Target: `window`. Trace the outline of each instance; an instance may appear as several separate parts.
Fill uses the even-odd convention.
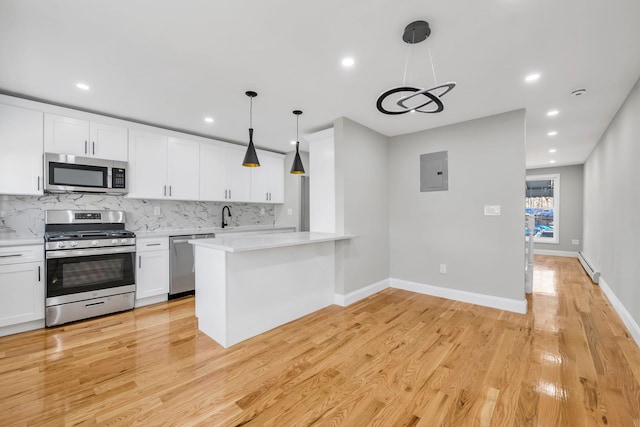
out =
[[[534,242],[547,243],[559,243],[559,208],[560,176],[556,174],[554,175],[535,175],[526,177],[526,189],[525,212],[535,216],[535,227],[533,231],[526,228],[525,233],[526,236],[534,235]]]

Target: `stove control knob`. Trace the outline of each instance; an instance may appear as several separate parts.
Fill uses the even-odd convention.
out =
[[[98,241],[97,240],[93,240],[92,242],[91,240],[91,246],[96,246],[98,245]]]
[[[75,241],[71,241],[70,243],[69,241],[69,245],[72,247],[75,247],[79,244]]]
[[[113,244],[117,244],[118,242],[118,240],[116,239],[112,239],[111,243]]]
[[[127,240],[128,239],[125,238],[121,239],[121,243],[124,244],[128,243],[127,242]]]
[[[65,242],[58,242],[57,245],[58,248],[64,248],[66,246]]]

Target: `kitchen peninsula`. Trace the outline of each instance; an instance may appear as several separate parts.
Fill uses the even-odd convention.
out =
[[[332,304],[334,300],[336,261],[336,241],[349,239],[354,236],[311,232],[297,232],[250,236],[236,235],[189,241],[195,248],[196,304],[195,312],[200,330],[226,348],[235,344]]]

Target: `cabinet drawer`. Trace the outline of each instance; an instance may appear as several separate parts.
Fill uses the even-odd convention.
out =
[[[137,252],[145,252],[163,250],[169,250],[169,237],[163,237],[161,238],[153,238],[137,239],[136,248]]]
[[[44,257],[44,245],[26,245],[24,246],[14,246],[0,247],[0,265],[16,264],[30,262],[36,262],[43,261]]]

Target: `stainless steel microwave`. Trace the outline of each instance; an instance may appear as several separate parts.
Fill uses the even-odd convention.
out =
[[[45,182],[44,191],[58,193],[79,192],[88,192],[112,194],[127,194],[127,163],[125,162],[53,153],[45,153]]]

